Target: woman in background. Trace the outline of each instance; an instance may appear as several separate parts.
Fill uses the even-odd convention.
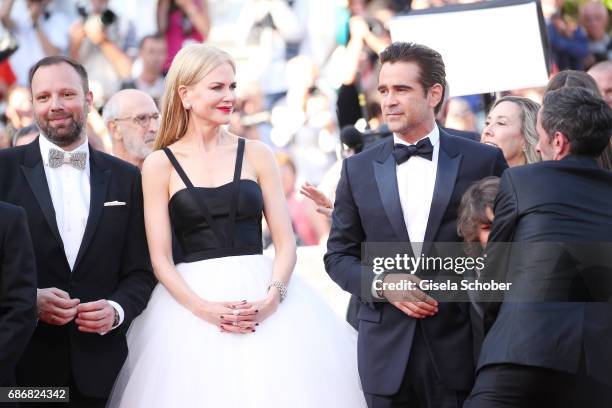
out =
[[[514,96],[506,96],[496,101],[486,118],[485,125],[481,135],[481,142],[497,147],[501,149],[507,162],[510,167],[541,161],[540,156],[536,149],[538,138],[536,130],[536,121],[539,104],[526,98]]]

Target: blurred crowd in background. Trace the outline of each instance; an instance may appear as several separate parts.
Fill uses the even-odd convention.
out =
[[[0,0],[0,115],[0,148],[30,143],[37,136],[28,86],[28,69],[42,57],[60,53],[80,61],[88,71],[96,110],[89,115],[88,140],[95,147],[123,158],[119,151],[124,151],[131,162],[139,166],[151,149],[160,119],[153,113],[128,117],[132,127],[116,125],[122,110],[110,98],[121,89],[136,88],[150,95],[159,108],[164,87],[164,76],[174,56],[183,45],[193,42],[206,42],[228,51],[237,61],[237,100],[230,130],[244,137],[263,141],[276,152],[297,240],[300,245],[315,245],[326,240],[330,225],[329,219],[316,204],[299,193],[304,182],[309,182],[332,200],[342,158],[376,139],[389,135],[382,122],[377,85],[377,55],[390,43],[389,22],[394,16],[419,9],[471,2],[464,0],[250,0]],[[552,75],[567,70],[588,72],[605,101],[612,104],[612,43],[609,34],[610,3],[603,1],[542,0]],[[464,132],[471,138],[501,147],[509,164],[524,164],[538,159],[535,150],[535,116],[545,88],[509,90],[492,95],[473,95],[448,99],[438,117],[440,126]],[[517,123],[501,123],[497,117],[510,117],[515,114]],[[519,136],[519,143],[506,140],[513,131]],[[519,97],[505,100],[506,104],[499,103],[499,97],[508,95]]]

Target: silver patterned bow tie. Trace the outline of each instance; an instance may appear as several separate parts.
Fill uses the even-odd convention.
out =
[[[64,164],[68,164],[75,168],[84,171],[87,157],[87,153],[82,151],[78,152],[70,153],[65,153],[62,151],[51,148],[49,151],[49,155],[48,159],[50,168],[59,168]]]

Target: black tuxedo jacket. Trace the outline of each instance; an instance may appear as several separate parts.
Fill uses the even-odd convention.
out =
[[[90,397],[106,398],[127,355],[126,331],[132,321],[145,308],[155,282],[150,263],[144,229],[143,203],[140,173],[136,167],[90,148],[90,181],[91,189],[90,210],[84,235],[72,272],[65,255],[46,178],[38,140],[28,145],[0,151],[0,199],[22,206],[26,211],[33,242],[38,276],[38,288],[56,287],[85,302],[107,299],[117,302],[125,312],[125,319],[121,326],[104,335],[79,332],[73,321],[64,326],[49,325],[39,321],[33,336],[17,368],[17,382],[24,386],[66,386],[72,378],[81,393]],[[125,206],[104,206],[104,202],[125,201]]]
[[[494,364],[516,364],[553,369],[577,374],[582,357],[585,362],[587,373],[600,381],[612,384],[612,303],[594,302],[601,297],[591,297],[598,289],[610,291],[610,262],[606,276],[600,282],[594,274],[585,273],[589,268],[579,267],[580,252],[589,256],[590,248],[596,250],[592,254],[600,259],[609,258],[612,241],[612,172],[598,168],[594,159],[577,156],[569,156],[559,161],[548,161],[512,168],[504,173],[494,208],[495,217],[487,247],[488,259],[483,278],[498,276],[513,283],[513,292],[506,293],[506,303],[485,309],[485,319],[493,324],[484,340],[478,367]],[[532,294],[537,302],[528,302],[532,297],[520,299],[524,292],[538,286],[544,289]],[[502,244],[507,242],[519,243],[510,248]],[[591,278],[595,278],[596,286],[604,285],[595,289]]]
[[[21,208],[0,201],[0,386],[14,385],[14,370],[19,359],[36,326],[36,274],[32,244],[25,211]]]
[[[324,258],[326,269],[331,278],[345,290],[360,298],[363,302],[358,313],[359,324],[358,347],[359,371],[364,391],[371,394],[392,395],[398,391],[410,356],[412,340],[418,322],[388,303],[373,303],[366,293],[362,293],[362,278],[371,283],[373,276],[361,277],[361,242],[410,242],[400,203],[395,160],[392,154],[394,139],[389,138],[375,146],[345,160],[337,190],[327,253]],[[460,241],[456,231],[457,209],[464,191],[473,183],[487,176],[499,176],[507,166],[500,150],[462,138],[450,136],[440,128],[440,146],[436,181],[425,236],[425,242],[451,242]],[[437,315],[422,320],[420,324],[432,358],[443,383],[453,390],[469,390],[473,383],[474,366],[468,304],[452,303],[441,303]]]

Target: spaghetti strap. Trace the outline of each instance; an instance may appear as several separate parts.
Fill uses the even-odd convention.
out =
[[[209,211],[208,208],[202,198],[197,193],[196,189],[189,179],[173,153],[168,147],[164,147],[163,150],[185,185],[198,205],[217,239],[220,246],[223,246],[225,239]]]
[[[238,142],[234,175],[232,188],[233,190],[231,197],[230,206],[228,232],[228,247],[234,247],[234,237],[237,207],[239,199],[241,173],[242,167],[245,144],[245,140],[239,137]]]

